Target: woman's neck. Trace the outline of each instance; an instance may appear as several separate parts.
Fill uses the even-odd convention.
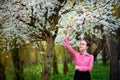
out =
[[[88,54],[87,53],[86,49],[85,51],[80,51],[80,53],[84,55],[84,54]]]

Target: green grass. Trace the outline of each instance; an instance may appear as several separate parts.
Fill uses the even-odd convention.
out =
[[[93,70],[91,73],[92,80],[109,80],[110,72],[110,65],[109,60],[106,65],[107,66],[103,66],[102,63],[102,61],[97,61],[99,62],[95,62]]]
[[[106,66],[104,66],[102,65],[102,61],[99,61],[95,62],[93,70],[92,69],[91,76],[92,80],[109,80],[110,70],[109,63],[110,65],[109,61],[108,61]],[[66,75],[64,74],[63,73],[63,64],[59,64],[58,66],[59,74],[56,74],[52,73],[51,76],[51,80],[73,80],[74,74],[74,65],[73,64],[69,64],[68,67],[69,67],[69,71]],[[27,80],[41,80],[41,75],[42,69],[41,71],[41,66],[30,66],[32,67],[25,68],[24,71],[24,79]],[[8,75],[9,77],[8,76],[6,80],[12,80],[14,79],[10,76],[14,76],[12,75]]]
[[[63,64],[59,64],[58,71],[59,69],[59,74],[52,74],[51,79],[52,80],[73,80],[74,74],[74,68],[73,64],[69,64],[68,66],[69,68],[69,72],[67,74],[63,74]]]
[[[32,66],[30,67],[29,67],[25,69],[24,70],[24,79],[27,80],[40,80],[41,78],[41,74],[42,70],[41,66]]]
[[[95,61],[94,67],[91,73],[91,76],[92,80],[109,80],[110,70],[109,63],[108,61],[106,66],[104,66],[102,65],[102,61],[97,61],[96,63]],[[51,80],[73,80],[74,74],[74,65],[73,64],[69,64],[69,72],[65,75],[64,76],[62,69],[63,71],[63,67],[61,63],[59,66],[59,70],[60,74],[52,74]]]

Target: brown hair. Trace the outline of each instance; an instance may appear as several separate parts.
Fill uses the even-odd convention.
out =
[[[85,41],[86,41],[88,47],[90,47],[92,45],[90,41],[86,39],[82,39]]]

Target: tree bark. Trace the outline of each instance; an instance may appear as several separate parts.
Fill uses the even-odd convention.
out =
[[[5,72],[5,68],[0,61],[0,80],[6,80]]]
[[[54,41],[52,37],[48,37],[47,42],[47,47],[45,61],[44,66],[42,71],[41,78],[43,80],[50,80],[51,72],[53,59],[54,49]]]
[[[66,61],[64,61],[64,62],[63,66],[64,64],[63,73],[66,74],[67,74],[69,70],[68,67],[68,62]]]
[[[115,38],[112,37],[111,39],[111,37],[107,35],[106,38],[107,43],[108,51],[110,54],[110,80],[120,80],[120,72],[119,65],[118,54],[120,54],[120,45],[118,44],[118,40],[114,37]]]
[[[103,42],[102,53],[102,62],[103,66],[105,66],[108,59],[109,59],[109,55],[106,42],[106,38],[104,36],[103,40],[104,44]]]
[[[102,52],[102,62],[105,67],[106,63],[107,59],[106,60],[107,54],[106,49],[104,45]]]
[[[20,62],[19,57],[19,52],[18,48],[15,48],[13,51],[12,55],[13,59],[14,66],[15,70],[16,78],[15,80],[24,80],[23,73],[23,62]]]
[[[59,74],[57,73],[59,73],[58,70],[57,58],[55,54],[55,50],[54,52],[53,57],[53,73]]]
[[[99,41],[97,45],[99,45],[95,50],[93,53],[94,59],[94,61],[96,61],[97,56],[101,49],[102,49],[104,42],[102,39],[101,41]],[[102,43],[102,44],[101,45],[101,43]]]
[[[64,58],[63,65],[63,73],[66,74],[67,74],[69,70],[68,67],[68,54],[65,48]]]

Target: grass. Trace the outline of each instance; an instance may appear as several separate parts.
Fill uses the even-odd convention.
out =
[[[59,69],[59,74],[52,74],[51,79],[52,80],[73,80],[74,74],[74,68],[73,64],[68,64],[69,70],[70,71],[66,74],[63,74],[63,64],[59,64],[59,65],[58,69],[59,67],[58,71]]]
[[[98,61],[97,63],[96,61],[92,72],[91,73],[92,80],[111,80],[109,79],[110,73],[110,62],[108,61],[105,67],[104,65],[103,67],[102,62],[102,61]]]
[[[109,80],[110,70],[109,63],[110,65],[109,61],[108,61],[106,66],[104,66],[102,65],[102,61],[99,61],[95,62],[93,70],[91,73],[91,76],[92,80]],[[63,73],[63,64],[59,64],[58,68],[59,72],[59,74],[56,74],[52,73],[51,76],[51,80],[73,80],[74,74],[74,65],[73,64],[69,64],[68,67],[69,67],[69,71],[66,75],[64,74]],[[24,71],[24,80],[41,80],[41,75],[42,69],[41,71],[41,66],[30,66],[32,67],[25,68]],[[10,79],[10,75],[8,76],[6,80],[13,80],[12,78]]]
[[[94,67],[91,73],[91,76],[92,80],[109,80],[110,70],[109,63],[110,65],[109,60],[106,65],[107,66],[103,66],[102,64],[102,61],[97,61],[96,63],[95,61]],[[74,68],[73,64],[69,64],[69,71],[65,76],[62,71],[63,67],[61,63],[59,66],[59,70],[60,74],[52,74],[51,80],[73,80],[74,74]]]
[[[24,77],[25,75],[24,80],[40,80],[41,78],[41,72],[42,72],[41,68],[42,70],[41,66],[36,66],[38,67],[34,66],[30,66],[32,67],[29,67],[25,69],[24,70]]]

